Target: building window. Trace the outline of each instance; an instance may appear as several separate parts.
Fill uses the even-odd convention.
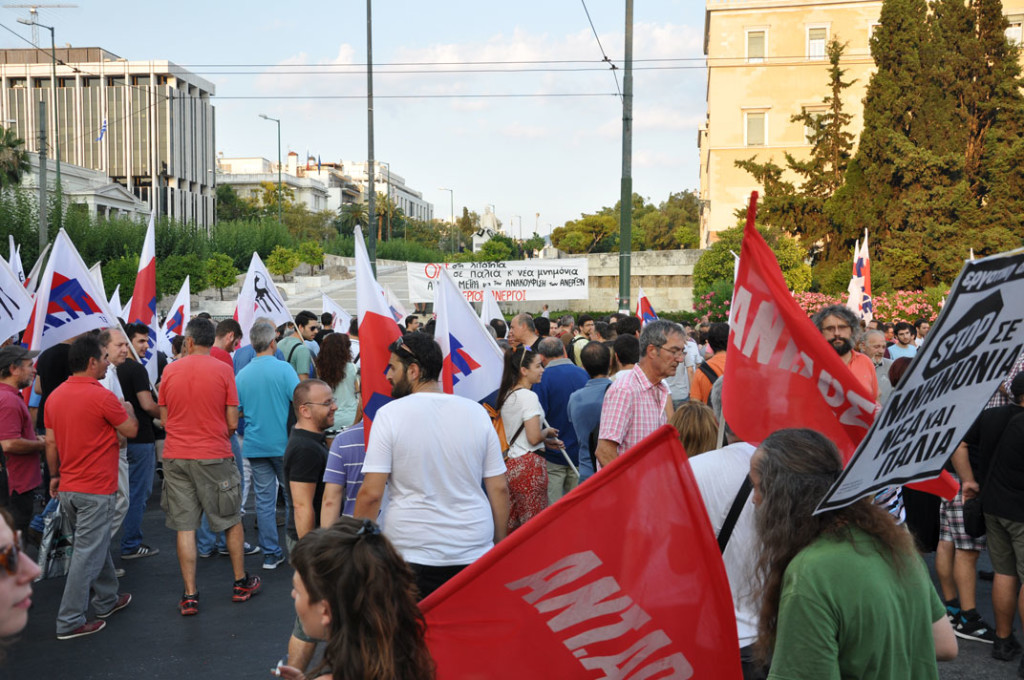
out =
[[[1024,36],[1024,15],[1012,15],[1007,17],[1009,24],[1005,32],[1007,38],[1011,44],[1020,45]]]
[[[764,146],[766,143],[766,111],[748,111],[744,113],[745,123],[745,137],[744,142],[745,146]]]
[[[763,29],[748,30],[746,34],[746,49],[747,47],[746,59],[748,63],[763,63],[766,52],[766,31]]]
[[[826,43],[828,36],[828,27],[809,27],[807,30],[807,58],[810,60],[825,60]]]
[[[827,109],[820,107],[804,107],[803,112],[811,117],[814,121],[819,122],[827,114]],[[817,130],[816,125],[812,124],[807,124],[811,121],[805,121],[804,129],[805,143],[809,145],[814,143],[814,136]]]

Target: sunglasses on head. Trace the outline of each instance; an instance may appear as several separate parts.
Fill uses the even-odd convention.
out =
[[[414,361],[419,364],[422,364],[422,362],[416,353],[403,342],[402,338],[399,338],[389,346],[389,352],[396,354],[400,352],[404,352],[411,356]]]

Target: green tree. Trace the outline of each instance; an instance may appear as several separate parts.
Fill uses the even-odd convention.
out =
[[[338,220],[339,232],[343,234],[352,234],[357,225],[365,229],[368,225],[368,207],[366,203],[354,203],[350,204],[342,204]]]
[[[300,256],[293,250],[280,246],[276,246],[267,259],[266,264],[268,271],[272,274],[281,276],[287,281],[287,275],[296,269],[300,263]]]
[[[583,214],[579,220],[569,221],[563,226],[554,229],[551,234],[552,245],[568,253],[587,253],[594,252],[598,245],[607,240],[614,239],[619,229],[618,221],[616,215],[606,213],[601,215],[589,214]]]
[[[216,213],[218,221],[241,220],[253,219],[257,213],[252,204],[239,197],[234,187],[227,184],[219,184],[216,190]]]
[[[297,252],[300,262],[310,265],[310,276],[314,275],[314,267],[323,265],[324,259],[324,251],[318,242],[312,241],[306,241],[299,244]]]
[[[223,302],[223,288],[234,285],[237,281],[237,277],[240,272],[234,265],[231,257],[222,253],[213,253],[206,261],[205,266],[206,278],[208,285],[218,288],[220,299]]]
[[[541,237],[538,233],[534,232],[531,237],[523,242],[523,247],[526,252],[531,253],[535,251],[539,251],[545,247],[546,243],[543,237]]]
[[[733,228],[719,232],[719,239],[704,252],[694,267],[693,280],[694,297],[698,297],[714,290],[716,283],[724,281],[730,285],[734,284],[734,272],[735,260],[733,254],[740,255],[744,228],[740,225]],[[811,283],[811,267],[804,262],[804,251],[795,238],[769,227],[758,225],[758,230],[774,253],[790,291],[799,292],[807,290]]]
[[[29,164],[28,155],[24,147],[24,142],[11,128],[0,128],[0,188],[7,189],[18,185],[23,174],[29,171]]]
[[[477,261],[501,261],[511,259],[513,252],[511,247],[504,241],[495,237],[484,243],[480,250],[476,255]]]
[[[156,264],[156,280],[158,297],[177,294],[186,276],[190,276],[190,289],[197,291],[203,290],[207,287],[204,263],[196,253],[190,253],[183,255],[173,255],[163,258],[158,258]]]

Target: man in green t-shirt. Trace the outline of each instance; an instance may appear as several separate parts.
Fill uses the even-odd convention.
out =
[[[296,314],[295,321],[296,328],[295,332],[282,339],[278,344],[278,348],[284,356],[286,361],[295,369],[300,381],[308,379],[310,375],[311,363],[311,354],[304,342],[308,340],[312,342],[319,328],[317,318],[312,312],[304,310]]]

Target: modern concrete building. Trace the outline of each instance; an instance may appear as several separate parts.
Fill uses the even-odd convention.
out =
[[[127,61],[101,48],[57,48],[56,82],[52,82],[50,51],[41,49],[0,49],[0,119],[10,122],[30,152],[39,153],[39,102],[45,102],[48,156],[55,159],[59,147],[61,164],[68,163],[103,172],[159,214],[209,227],[215,219],[213,84],[168,61]]]
[[[859,137],[863,124],[863,100],[874,66],[868,41],[879,21],[882,0],[706,0],[704,47],[707,67],[707,120],[699,130],[701,220],[700,225],[700,247],[706,247],[715,240],[714,233],[737,225],[736,211],[745,209],[751,190],[761,189],[750,174],[735,166],[735,161],[756,156],[759,163],[770,159],[784,167],[786,151],[801,160],[807,157],[811,148],[803,125],[790,120],[795,113],[825,111],[823,100],[828,94],[829,75],[825,47],[832,37],[847,45],[841,63],[845,80],[857,82],[845,91],[843,106],[854,117],[849,130]],[[1024,21],[1024,0],[1003,0],[1004,13],[1011,19],[1007,37],[1020,43]]]
[[[403,177],[391,171],[389,164],[385,162],[375,161],[374,186],[375,191],[390,196],[396,207],[401,209],[406,216],[418,220],[430,222],[434,216],[433,205],[423,200],[422,193],[407,186]],[[354,181],[363,195],[359,199],[364,202],[367,200],[365,194],[369,183],[368,161],[343,161],[341,163],[342,170]]]
[[[263,190],[263,185],[267,183],[277,186],[279,178],[276,165],[267,159],[258,158],[218,158],[217,183],[233,186],[240,197],[247,198],[257,195]],[[312,212],[321,212],[329,209],[329,200],[328,188],[320,181],[312,177],[300,176],[296,171],[297,154],[290,152],[288,162],[280,176],[281,184],[292,191],[296,203],[303,205]]]

